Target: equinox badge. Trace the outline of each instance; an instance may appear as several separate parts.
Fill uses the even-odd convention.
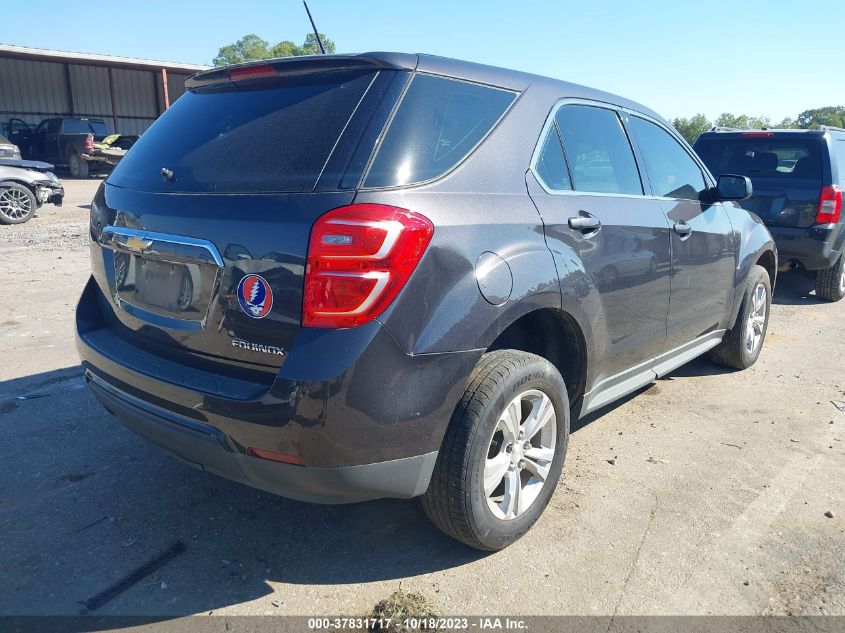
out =
[[[246,350],[260,352],[273,355],[278,355],[285,356],[285,350],[280,347],[269,345],[258,344],[238,339],[232,339],[232,346],[238,348]]]

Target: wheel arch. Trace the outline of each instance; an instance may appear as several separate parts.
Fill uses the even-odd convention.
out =
[[[586,386],[589,358],[588,339],[580,321],[572,314],[562,309],[546,307],[530,311],[513,320],[487,347],[486,352],[502,349],[512,349],[532,353],[544,358],[553,364],[561,374],[566,384],[572,411],[579,411]]]
[[[16,184],[21,185],[25,187],[31,192],[35,195],[34,184],[30,183],[23,179],[15,178],[4,178],[0,180],[0,188],[9,184]]]

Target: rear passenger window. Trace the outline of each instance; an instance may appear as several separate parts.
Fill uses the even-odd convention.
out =
[[[666,131],[654,124],[638,117],[632,116],[629,124],[643,157],[653,194],[662,197],[697,200],[706,187],[702,171],[686,150]]]
[[[579,191],[602,193],[633,194],[642,195],[643,191],[638,171],[629,141],[616,112],[605,108],[575,105],[567,105],[560,108],[555,116],[571,171],[572,188]]]
[[[442,77],[419,74],[414,77],[399,106],[365,180],[365,187],[381,187],[398,186],[425,181],[441,176],[463,159],[487,134],[517,96],[510,91]]]
[[[538,175],[548,188],[554,190],[571,190],[571,184],[568,171],[559,136],[556,127],[552,126],[547,134],[541,151],[535,163],[535,169]]]

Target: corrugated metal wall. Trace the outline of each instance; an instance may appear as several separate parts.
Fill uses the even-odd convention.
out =
[[[0,57],[0,128],[4,127],[10,118],[19,118],[33,125],[47,118],[62,116],[83,116],[103,119],[111,131],[126,134],[138,134],[144,131],[164,109],[164,98],[160,70],[141,70],[71,63],[61,63]],[[171,103],[184,93],[184,81],[188,75],[168,73],[168,90]],[[117,115],[117,131],[115,125],[109,80],[111,71]]]
[[[56,63],[0,58],[0,111],[4,122],[15,112],[28,123],[38,122],[45,117],[37,113],[45,112],[55,113],[67,112],[70,106],[65,83],[64,68],[62,64]]]

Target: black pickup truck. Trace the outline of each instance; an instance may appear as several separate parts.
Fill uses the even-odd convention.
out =
[[[108,127],[102,119],[72,117],[45,119],[33,128],[21,119],[11,118],[5,126],[7,135],[11,142],[18,146],[24,159],[48,162],[60,167],[67,167],[74,178],[86,178],[90,172],[110,170],[121,158],[138,137],[110,135]]]

